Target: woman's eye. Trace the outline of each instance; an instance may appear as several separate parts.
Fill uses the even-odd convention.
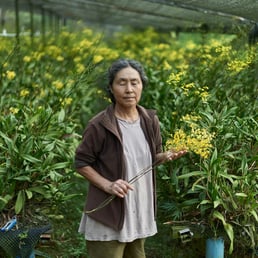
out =
[[[138,82],[136,81],[126,82],[128,81],[120,81],[119,84],[119,86],[127,86],[127,84],[129,84],[134,87],[138,85]]]

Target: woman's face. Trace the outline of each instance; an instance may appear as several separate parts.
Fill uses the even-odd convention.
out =
[[[136,106],[136,105],[140,100],[143,86],[142,83],[140,75],[137,70],[131,67],[127,67],[123,69],[122,69],[117,73],[111,86],[111,89],[114,97],[116,101],[116,104],[125,108]]]

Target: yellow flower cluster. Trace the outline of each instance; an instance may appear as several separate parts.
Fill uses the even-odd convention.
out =
[[[18,108],[10,107],[9,110],[12,114],[16,114],[20,111],[19,110]]]
[[[84,32],[82,33],[90,37],[94,34],[93,33],[92,29],[88,28],[86,28],[82,31]]]
[[[111,60],[117,58],[119,56],[117,52],[107,47],[99,47],[97,50],[96,54],[100,56],[101,58],[101,60],[106,59]]]
[[[73,99],[69,97],[67,98],[62,99],[64,100],[60,100],[62,105],[62,106],[66,106],[71,104],[73,100]]]
[[[55,58],[61,55],[62,53],[61,47],[60,49],[59,47],[55,45],[51,45],[45,48],[45,52],[46,54],[51,56]]]
[[[16,74],[14,71],[8,71],[6,72],[6,76],[9,80],[13,80],[15,78]]]
[[[23,97],[27,96],[28,94],[29,96],[29,90],[25,89],[22,89],[20,92],[20,96]]]
[[[209,97],[209,93],[208,92],[204,90],[206,86],[203,88],[202,89],[202,93],[201,91],[200,96],[202,100],[203,101],[205,101],[203,102],[207,101],[208,97]]]
[[[220,54],[220,57],[225,57],[229,56],[229,54],[232,50],[232,46],[225,46],[219,45],[221,46],[218,46],[215,50],[216,53]]]
[[[183,77],[186,73],[187,72],[182,71],[181,72],[174,74],[176,73],[171,73],[167,81],[167,83],[172,84],[174,82],[180,82]]]
[[[58,80],[54,81],[53,82],[53,86],[58,90],[62,89],[64,86],[63,82],[62,82]]]
[[[76,63],[76,72],[79,74],[83,73],[86,69],[86,67],[82,64],[78,63],[77,65]]]
[[[31,62],[31,57],[29,56],[24,56],[23,59],[24,62],[27,63]]]
[[[181,121],[187,122],[191,122],[189,123],[194,122],[195,122],[201,119],[201,117],[196,115],[193,115],[187,114],[181,118]]]
[[[60,55],[56,57],[56,59],[59,63],[60,62],[64,61],[64,57]]]
[[[227,68],[229,71],[233,71],[237,73],[243,70],[249,66],[249,62],[238,60],[234,60],[230,62],[229,62],[227,66]]]
[[[33,53],[32,58],[34,60],[39,61],[43,58],[45,54],[42,52],[37,52],[37,51]]]
[[[170,64],[165,60],[163,64],[163,69],[166,70],[170,70],[172,68]]]
[[[199,155],[203,158],[208,158],[210,153],[210,148],[211,150],[212,146],[211,142],[214,137],[214,134],[209,133],[206,129],[199,128],[196,124],[193,123],[189,125],[191,128],[190,133],[186,133],[183,129],[179,129],[173,134],[175,135],[171,135],[171,138],[167,140],[166,144],[166,148],[167,150],[172,149],[176,151],[183,150],[185,150],[193,152]]]
[[[167,81],[167,83],[173,86],[174,87],[180,87],[182,91],[183,95],[188,96],[198,96],[203,100],[201,101],[206,102],[209,96],[208,87],[206,86],[201,87],[193,82],[187,83],[183,83],[184,75],[185,77],[185,72],[183,71],[176,73],[171,73]]]
[[[186,96],[188,96],[189,91],[194,88],[195,88],[195,86],[193,82],[191,83],[190,83],[183,85],[182,86],[183,91]]]
[[[103,56],[99,55],[94,55],[93,60],[94,64],[96,64],[100,62],[104,59]]]
[[[80,43],[79,41],[79,45],[78,45],[80,49],[83,48],[83,49],[87,49],[91,47],[93,43],[93,42],[90,41],[86,39],[83,39]]]
[[[186,47],[185,45],[186,49],[190,50],[194,50],[197,46],[193,41],[189,40],[186,45]]]

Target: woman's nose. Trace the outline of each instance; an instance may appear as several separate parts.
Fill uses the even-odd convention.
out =
[[[133,87],[131,83],[129,81],[126,86],[126,91],[129,92],[133,91]]]

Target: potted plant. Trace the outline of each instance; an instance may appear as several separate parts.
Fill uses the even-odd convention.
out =
[[[221,242],[221,237],[229,238],[229,255],[233,252],[234,246],[234,242],[237,241],[243,246],[254,249],[257,242],[257,227],[258,217],[257,212],[258,208],[257,197],[257,185],[258,175],[255,160],[257,156],[257,135],[254,130],[249,130],[248,134],[244,131],[240,131],[235,125],[231,129],[227,128],[228,133],[224,135],[224,140],[222,136],[214,148],[210,158],[202,160],[198,171],[192,171],[178,176],[179,181],[190,177],[192,196],[199,196],[199,202],[197,206],[199,212],[199,220],[204,221],[211,234],[208,236]],[[244,137],[248,137],[248,144],[244,146],[240,146],[233,142],[236,136],[243,140],[247,141]],[[235,119],[235,124],[237,120],[242,124],[246,124],[248,119]],[[249,118],[249,126],[255,122]],[[241,240],[235,238],[241,235]],[[231,144],[227,143],[231,140]]]
[[[210,256],[210,250],[206,250],[206,258],[223,257],[224,253],[224,243],[229,246],[228,249],[229,254],[233,254],[234,244],[237,240],[238,246],[254,249],[257,242],[257,225],[258,219],[257,184],[258,176],[255,157],[257,157],[257,134],[256,132],[257,124],[252,118],[240,118],[232,115],[235,108],[229,109],[225,107],[221,112],[214,112],[211,116],[211,112],[202,113],[202,128],[212,128],[215,133],[213,144],[210,149],[210,155],[207,157],[200,157],[199,162],[191,166],[191,160],[196,160],[195,153],[189,153],[188,163],[181,160],[181,171],[176,164],[176,176],[172,174],[165,180],[171,180],[176,190],[177,200],[173,202],[175,207],[166,207],[177,213],[185,221],[190,220],[194,220],[206,227],[205,233],[207,237],[206,249],[209,248],[213,249],[217,256]],[[179,138],[181,142],[184,137],[182,132]],[[182,211],[180,215],[178,206]],[[242,125],[240,131],[238,125]],[[242,146],[240,142],[246,142]],[[211,247],[214,242],[215,248]],[[219,252],[218,248],[223,248]],[[246,128],[242,127],[246,124]]]

